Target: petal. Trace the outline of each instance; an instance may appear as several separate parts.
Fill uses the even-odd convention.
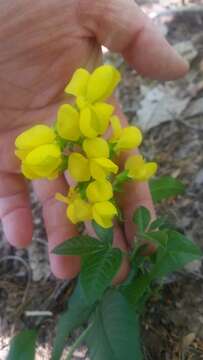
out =
[[[79,153],[73,153],[69,156],[68,163],[68,170],[73,179],[80,182],[84,181],[88,181],[90,178],[89,163],[87,159],[82,155]]]
[[[108,158],[109,156],[109,147],[107,141],[102,138],[96,137],[98,138],[90,139],[85,139],[83,142],[83,149],[85,152],[88,158],[95,158],[104,157]]]
[[[80,130],[83,135],[88,138],[95,138],[99,133],[99,122],[92,110],[88,107],[87,107],[80,111]]]
[[[66,213],[69,220],[74,224],[76,224],[78,221],[75,211],[74,205],[72,204],[70,204],[67,209],[67,212]]]
[[[122,131],[122,133],[119,140],[118,141],[116,146],[116,150],[129,150],[135,148],[136,148],[141,144],[142,140],[142,134],[140,130],[136,127],[131,126],[124,128]]]
[[[30,180],[38,179],[41,177],[35,173],[32,169],[30,169],[28,165],[27,165],[23,162],[22,161],[21,167],[21,171],[22,173],[26,178]]]
[[[31,150],[20,150],[16,149],[15,151],[15,155],[21,160],[24,160],[30,151]]]
[[[133,155],[135,156],[130,156],[125,163],[125,169],[128,170],[128,175],[133,178],[136,174],[137,173],[138,173],[141,167],[142,169],[145,164],[143,157],[140,155]]]
[[[110,182],[106,180],[97,180],[99,181],[95,181],[89,184],[86,190],[86,194],[89,201],[94,203],[97,202],[106,201],[110,200],[113,196],[113,191],[112,186]]]
[[[112,134],[111,141],[113,141],[120,138],[122,133],[122,129],[120,121],[118,117],[116,116],[112,116],[110,120],[112,129]]]
[[[87,221],[92,219],[92,206],[85,201],[81,199],[78,199],[76,200],[68,206],[67,211],[67,216],[71,221],[71,222],[75,224],[79,222],[82,222]]]
[[[57,131],[61,137],[67,140],[73,141],[77,141],[81,135],[80,129],[79,126],[79,114],[75,108],[70,105],[66,104],[63,104],[59,109],[57,117],[57,121],[56,125]]]
[[[153,162],[149,162],[147,163],[146,164],[147,180],[156,174],[158,167],[157,163]]]
[[[88,82],[90,76],[89,72],[86,69],[80,68],[79,69],[75,71],[72,77],[72,78],[66,87],[64,91],[65,91],[65,93],[76,96],[85,96]]]
[[[24,165],[39,176],[42,177],[54,178],[56,176],[57,172],[58,169],[62,161],[60,147],[54,144],[49,144],[47,145],[43,145],[38,147],[30,152],[27,156],[24,161]]]
[[[108,173],[104,168],[97,164],[96,159],[90,159],[90,172],[93,179],[98,180],[104,180],[108,175]]]
[[[120,80],[120,73],[113,66],[109,65],[103,65],[99,67],[95,69],[95,70],[91,75],[88,82],[87,89],[87,100],[91,103],[98,101],[102,101],[107,99],[113,92],[115,88],[118,84]]]
[[[112,105],[105,103],[95,103],[97,104],[93,105],[93,109],[99,121],[99,134],[102,135],[105,133],[108,128],[110,120],[110,118],[114,110],[114,108]]]
[[[114,216],[117,215],[117,210],[116,208],[111,202],[107,201],[106,202],[102,202],[94,204],[92,209],[93,213],[93,217],[96,222],[101,226],[105,228],[108,228],[112,226],[113,225],[112,222]]]
[[[56,136],[54,130],[51,128],[45,125],[35,125],[35,126],[25,131],[17,137],[15,141],[15,145],[18,149],[23,150],[30,150],[41,145],[46,144],[50,144],[54,142]]]
[[[100,166],[107,171],[107,172],[116,174],[118,172],[119,168],[114,162],[108,159],[104,158],[97,158],[93,160]]]
[[[74,206],[76,215],[79,222],[82,222],[87,221],[92,219],[92,207],[88,202],[81,199],[76,199],[74,202]]]

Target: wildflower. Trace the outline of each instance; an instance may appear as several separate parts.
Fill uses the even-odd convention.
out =
[[[116,208],[112,203],[108,201],[103,201],[105,202],[99,202],[93,205],[92,211],[93,215],[93,218],[97,224],[98,224],[104,228],[107,228],[112,227],[113,223],[113,219],[118,213]]]
[[[107,180],[97,180],[92,182],[87,186],[86,193],[87,197],[89,201],[89,202],[93,203],[102,202],[110,200],[113,196],[113,191],[111,183]]]
[[[79,126],[79,114],[77,110],[72,106],[68,104],[64,104],[59,108],[57,116],[56,128],[59,135],[64,139],[71,141],[75,141],[79,140],[80,136],[82,135]]]
[[[81,199],[80,195],[74,188],[70,188],[67,197],[66,197],[59,193],[56,194],[55,198],[60,201],[65,203],[68,204],[67,210],[66,212],[67,216],[69,219],[73,224],[78,224],[76,223],[87,221],[92,219],[92,206],[86,201],[82,199]]]
[[[128,176],[133,179],[137,181],[147,181],[156,173],[157,169],[157,164],[154,162],[145,162],[145,161],[141,155],[135,155],[128,158],[125,164],[125,169],[128,170]]]
[[[94,180],[95,179],[103,179],[111,173],[117,173],[119,167],[109,159],[108,160],[109,154],[109,150],[108,143],[104,139],[100,138],[93,139],[85,139],[83,143],[83,149],[87,157],[79,153],[74,152],[69,156],[68,165],[68,170],[73,179],[77,181],[89,181],[92,176]]]
[[[142,134],[140,130],[136,127],[134,126],[130,126],[123,128],[121,126],[119,118],[116,116],[112,116],[111,121],[112,130],[113,134],[110,140],[113,143],[115,143],[115,148],[116,152],[118,152],[122,150],[129,150],[135,148],[136,148],[141,144],[142,140]]]
[[[92,138],[104,134],[108,127],[110,117],[112,114],[114,109],[112,105],[104,102],[112,94],[120,79],[120,74],[112,65],[104,65],[99,67],[90,74],[87,70],[80,68],[74,74],[71,80],[65,89],[65,92],[76,97],[76,103],[80,111],[80,118],[79,122],[80,130],[85,137]]]
[[[22,174],[29,179],[35,179],[46,178],[51,179],[55,178],[58,174],[60,166],[62,162],[62,158],[61,151],[59,147],[55,142],[55,135],[54,130],[44,125],[37,125],[27,130],[17,137],[15,142],[16,148],[15,154],[22,160],[21,166]]]

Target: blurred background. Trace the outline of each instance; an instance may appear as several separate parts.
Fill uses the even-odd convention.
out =
[[[112,63],[122,72],[123,81],[118,93],[124,111],[131,122],[141,127],[144,133],[145,139],[142,151],[148,160],[155,159],[159,165],[159,175],[171,175],[182,180],[186,184],[187,192],[185,196],[159,206],[158,212],[167,214],[177,225],[179,229],[203,248],[203,0],[138,0],[137,2],[153,20],[172,45],[190,62],[191,70],[185,78],[174,82],[160,82],[144,79],[126,65],[121,57],[104,49],[104,61]],[[9,246],[0,232],[0,360],[6,359],[9,340],[17,330],[42,322],[40,344],[37,355],[37,360],[50,359],[50,347],[54,334],[54,328],[58,314],[63,310],[65,300],[71,292],[74,283],[66,281],[57,281],[51,273],[48,261],[46,236],[41,218],[41,209],[32,192],[31,196],[35,228],[32,245],[27,250],[17,250]],[[173,275],[166,279],[162,291],[152,297],[143,320],[143,348],[146,360],[203,360],[203,264],[199,260],[187,266],[184,270]],[[85,346],[74,353],[74,360],[87,359]],[[41,317],[33,317],[33,311],[47,312]]]

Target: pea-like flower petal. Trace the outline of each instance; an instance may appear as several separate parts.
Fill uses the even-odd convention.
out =
[[[74,224],[81,222],[87,221],[92,219],[92,207],[88,202],[81,199],[76,199],[68,206],[67,211],[67,216],[71,221]]]
[[[110,182],[106,180],[98,180],[89,184],[86,190],[86,194],[88,199],[91,203],[101,202],[110,200],[113,196],[113,191],[112,186]]]
[[[116,87],[120,81],[120,73],[113,66],[109,65],[102,65],[94,70],[89,79],[87,86],[87,100],[91,103],[93,103],[99,101],[103,101],[107,99],[113,92]]]
[[[90,77],[90,76],[89,72],[86,69],[80,68],[79,69],[75,71],[72,78],[66,87],[64,91],[65,91],[65,93],[76,96],[85,96],[87,88],[88,81]]]
[[[109,156],[109,147],[107,141],[102,138],[98,137],[97,138],[91,139],[85,139],[83,142],[83,149],[86,154],[87,157],[90,158],[98,158],[103,157],[108,158]]]
[[[22,166],[22,170],[25,176],[29,178],[47,178],[51,179],[57,176],[58,170],[62,162],[62,158],[60,149],[58,145],[52,144],[46,144],[48,145],[43,145],[36,148],[29,153],[23,161]]]
[[[80,130],[83,135],[88,138],[94,138],[98,136],[99,132],[99,124],[100,126],[98,119],[95,114],[90,107],[85,107],[87,108],[82,109],[80,113]]]
[[[107,228],[112,227],[113,223],[113,219],[117,214],[117,210],[115,206],[110,202],[108,201],[103,202],[95,203],[92,208],[93,219],[101,226],[104,228]]]
[[[154,176],[157,170],[157,164],[154,162],[145,162],[142,156],[140,155],[135,155],[128,158],[125,164],[125,169],[128,170],[128,176],[137,181],[147,181],[153,176]]]
[[[123,127],[121,135],[116,145],[116,150],[120,151],[121,150],[129,150],[135,148],[136,148],[141,144],[142,140],[142,135],[141,131],[136,127],[131,126],[124,128]]]
[[[75,108],[68,104],[65,104],[60,107],[58,112],[57,119],[56,127],[59,134],[62,138],[68,140],[72,141],[76,141],[80,138],[81,134],[79,126],[79,114]]]
[[[111,116],[114,110],[114,108],[112,105],[105,103],[99,102],[95,104],[92,107],[94,111],[95,112],[99,122],[99,134],[97,135],[103,135],[106,131],[109,125],[110,119]]]
[[[110,140],[112,141],[116,141],[117,140],[121,137],[122,131],[122,129],[120,121],[118,117],[116,116],[112,116],[110,120],[112,129],[112,136]]]
[[[70,154],[68,161],[68,170],[70,174],[75,181],[81,182],[90,180],[91,174],[90,176],[89,166],[89,162],[84,156],[79,153],[75,153],[77,152]]]
[[[90,159],[90,172],[92,177],[97,180],[106,178],[110,173],[112,173],[116,174],[118,171],[118,167],[115,163],[108,159],[104,158],[100,157],[102,158]]]
[[[25,131],[18,136],[15,141],[15,145],[18,150],[31,150],[35,148],[44,144],[50,144],[54,142],[56,136],[54,130],[51,128],[45,125],[35,125],[35,126]]]

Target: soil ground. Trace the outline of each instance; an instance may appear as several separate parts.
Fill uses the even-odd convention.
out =
[[[172,102],[172,108],[174,116],[165,113],[166,109],[160,107],[156,112],[156,117],[151,117],[150,127],[144,129],[145,139],[142,151],[147,159],[155,159],[159,164],[159,175],[172,175],[182,180],[187,185],[187,192],[185,196],[159,206],[158,213],[166,213],[175,220],[179,229],[190,237],[203,248],[203,93],[203,6],[202,1],[154,0],[143,1],[139,0],[140,4],[147,13],[152,16],[163,30],[171,43],[178,46],[181,51],[189,59],[192,69],[185,79],[166,84],[162,84],[142,78],[126,65],[118,55],[106,53],[105,60],[114,63],[122,73],[123,79],[123,84],[118,93],[125,112],[132,123],[139,123],[139,114],[143,114],[143,107],[150,115],[154,110],[153,103],[150,99],[150,93],[159,89],[163,96],[168,96],[168,91],[178,95],[179,100],[186,100],[185,105],[181,111],[177,110],[179,103]],[[16,250],[7,243],[1,231],[0,236],[0,360],[4,360],[8,351],[8,344],[10,339],[17,330],[22,329],[26,326],[31,326],[42,319],[29,316],[25,311],[51,311],[51,316],[43,318],[41,329],[40,343],[36,360],[49,359],[55,324],[58,315],[63,309],[65,300],[71,292],[74,284],[67,281],[57,281],[51,273],[48,262],[46,236],[41,216],[41,208],[31,191],[31,198],[35,228],[32,246],[25,250]],[[171,276],[166,280],[160,293],[152,298],[147,308],[143,321],[143,347],[146,360],[198,360],[203,359],[203,264],[199,261],[191,264],[182,271]],[[75,353],[74,359],[86,359],[86,349],[83,347]],[[165,119],[163,123],[155,124],[158,118]]]

